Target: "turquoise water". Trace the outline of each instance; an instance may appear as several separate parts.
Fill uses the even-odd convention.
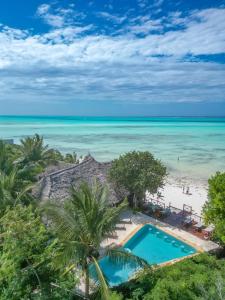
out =
[[[14,138],[17,143],[20,138],[37,133],[44,135],[47,143],[51,146],[59,149],[64,152],[76,151],[79,155],[84,155],[90,152],[98,161],[107,161],[119,156],[122,153],[132,150],[149,150],[165,163],[172,174],[204,179],[206,179],[212,174],[219,170],[225,170],[225,118],[176,118],[172,117],[136,118],[90,117],[36,117],[32,116],[26,117],[0,116],[0,138]]]
[[[196,249],[179,240],[151,225],[147,224],[140,229],[123,247],[125,250],[130,252],[146,260],[150,264],[158,264],[162,263],[196,253]],[[133,264],[127,264],[123,267],[117,263],[113,263],[108,257],[104,257],[104,258],[100,260],[100,265],[109,282],[110,286],[114,286],[126,281],[137,271],[137,267]]]

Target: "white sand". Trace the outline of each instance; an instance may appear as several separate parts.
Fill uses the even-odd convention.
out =
[[[180,209],[183,209],[183,204],[187,205],[192,206],[193,212],[199,215],[201,215],[202,208],[204,204],[207,200],[207,182],[201,181],[192,181],[188,179],[184,178],[180,179],[177,178],[169,177],[166,184],[162,190],[160,191],[163,197],[159,200],[164,202],[166,205],[172,204],[171,205]],[[185,192],[188,186],[190,194],[183,193],[183,187],[185,187]],[[158,197],[155,195],[155,200]]]

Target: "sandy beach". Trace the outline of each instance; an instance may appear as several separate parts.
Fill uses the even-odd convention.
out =
[[[201,214],[202,208],[204,204],[207,200],[207,181],[200,180],[198,181],[193,181],[184,177],[182,178],[177,178],[170,176],[167,180],[164,188],[160,190],[162,196],[160,200],[164,202],[166,206],[171,205],[180,209],[183,209],[183,204],[187,205],[192,206],[193,212],[200,216]],[[189,194],[185,194],[188,187],[189,189]],[[158,197],[155,195],[155,200]]]

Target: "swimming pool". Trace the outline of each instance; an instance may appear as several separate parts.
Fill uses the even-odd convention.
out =
[[[196,249],[181,241],[168,234],[154,226],[149,224],[146,224],[129,240],[125,243],[123,247],[125,251],[128,251],[146,260],[150,264],[159,264],[175,259],[187,256],[196,253]],[[123,266],[114,262],[110,261],[109,257],[105,256],[99,262],[101,267],[109,282],[110,286],[115,286],[120,284],[128,280],[137,270],[137,266],[130,263]]]

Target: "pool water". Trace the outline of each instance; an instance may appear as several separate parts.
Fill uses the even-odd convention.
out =
[[[181,241],[168,234],[152,225],[148,224],[142,227],[123,247],[124,250],[132,253],[146,260],[150,264],[159,264],[175,259],[187,256],[196,253],[196,249]],[[115,286],[120,284],[128,280],[138,269],[137,265],[130,263],[123,266],[120,264],[113,262],[106,256],[101,259],[99,263],[110,285],[111,286]]]

